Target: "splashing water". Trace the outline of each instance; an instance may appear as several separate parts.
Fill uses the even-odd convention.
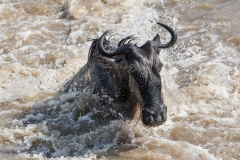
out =
[[[186,0],[172,0],[166,1],[144,0],[36,0],[0,0],[0,42],[0,156],[4,159],[124,159],[182,159],[186,160],[199,159],[240,159],[240,152],[240,111],[239,107],[240,79],[239,65],[240,37],[239,33],[240,7],[238,0],[208,0],[203,2]],[[97,121],[98,117],[92,117],[90,109],[80,105],[80,101],[92,101],[99,100],[97,96],[89,95],[88,89],[80,93],[72,93],[58,94],[65,82],[81,68],[87,61],[90,44],[89,39],[96,38],[108,29],[113,34],[118,34],[111,39],[114,44],[123,37],[134,35],[138,37],[135,43],[142,44],[151,39],[159,32],[162,42],[169,40],[170,36],[155,23],[157,22],[168,24],[176,30],[179,38],[173,48],[162,50],[159,57],[164,65],[161,75],[164,94],[164,102],[168,107],[168,121],[162,126],[147,128],[140,121],[137,114],[133,120],[115,120],[108,123]],[[114,113],[106,107],[103,111],[107,113]],[[81,108],[81,117],[76,109]]]

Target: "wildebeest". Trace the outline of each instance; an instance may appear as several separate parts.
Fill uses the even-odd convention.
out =
[[[104,118],[112,117],[113,119],[118,117],[133,118],[134,111],[137,105],[139,104],[141,112],[141,118],[143,123],[147,126],[155,126],[163,124],[167,119],[167,106],[163,103],[162,94],[162,89],[160,73],[162,66],[163,66],[158,57],[161,48],[167,48],[172,46],[177,40],[177,35],[172,28],[162,23],[157,23],[163,27],[171,34],[171,38],[170,42],[166,44],[162,44],[160,40],[160,36],[157,34],[153,39],[146,42],[146,43],[139,47],[131,42],[134,38],[133,36],[128,36],[120,41],[117,48],[111,46],[109,40],[106,40],[107,31],[98,39],[94,39],[89,51],[89,58],[87,64],[81,68],[75,76],[66,83],[64,91],[66,92],[77,91],[83,92],[86,88],[94,95],[107,98],[100,101],[93,101],[90,99],[84,102],[84,106],[88,106],[91,102],[91,107],[102,106],[102,111],[104,107],[110,107],[111,113],[102,113]],[[83,115],[83,111],[79,111],[77,116]]]

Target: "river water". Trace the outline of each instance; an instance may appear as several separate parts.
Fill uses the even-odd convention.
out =
[[[233,160],[240,159],[240,57],[240,0],[234,0],[85,0],[0,0],[0,155],[1,159],[11,160],[40,159],[61,159],[66,160],[83,159],[160,160],[169,160],[173,159],[184,160]],[[67,130],[71,130],[74,123],[68,119],[73,106],[64,103],[56,112],[55,104],[65,101],[73,95],[58,95],[59,91],[67,80],[72,76],[87,62],[88,52],[91,43],[89,39],[96,38],[109,28],[111,34],[117,34],[110,40],[114,43],[120,39],[133,34],[139,38],[133,42],[140,45],[149,40],[159,33],[163,42],[167,42],[170,37],[166,31],[156,24],[156,22],[164,23],[174,28],[178,34],[178,42],[171,48],[162,50],[159,57],[164,65],[161,75],[165,103],[168,107],[168,120],[164,125],[150,128],[143,125],[136,114],[133,120],[119,120],[110,122],[106,125],[97,128],[87,129],[75,134],[66,132],[64,135],[60,134],[61,126]],[[50,130],[47,122],[56,127]],[[81,121],[86,122],[88,117]],[[58,117],[53,113],[58,112]]]

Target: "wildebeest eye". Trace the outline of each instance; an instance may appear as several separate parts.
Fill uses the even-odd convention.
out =
[[[160,61],[159,61],[156,66],[159,71],[160,72],[163,66],[162,62]]]
[[[152,68],[152,72],[159,77],[160,75],[159,74],[161,70],[161,66],[153,66]]]

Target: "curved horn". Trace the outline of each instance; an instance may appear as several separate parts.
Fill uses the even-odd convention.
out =
[[[129,40],[131,41],[136,39],[137,38],[132,35],[129,36],[123,39],[118,43],[118,47],[123,46],[121,45],[125,44],[126,41]]]
[[[171,35],[171,39],[169,43],[165,44],[160,43],[155,41],[147,41],[146,45],[147,44],[150,44],[151,45],[155,48],[167,48],[171,46],[175,43],[177,39],[177,35],[175,31],[170,27],[164,24],[160,23],[157,23],[166,29]]]
[[[112,57],[118,55],[127,53],[126,52],[128,47],[125,45],[123,45],[117,48],[116,50],[112,51],[108,51],[105,49],[103,44],[105,36],[107,35],[108,31],[106,31],[98,40],[97,45],[98,49],[102,55],[109,57]]]

